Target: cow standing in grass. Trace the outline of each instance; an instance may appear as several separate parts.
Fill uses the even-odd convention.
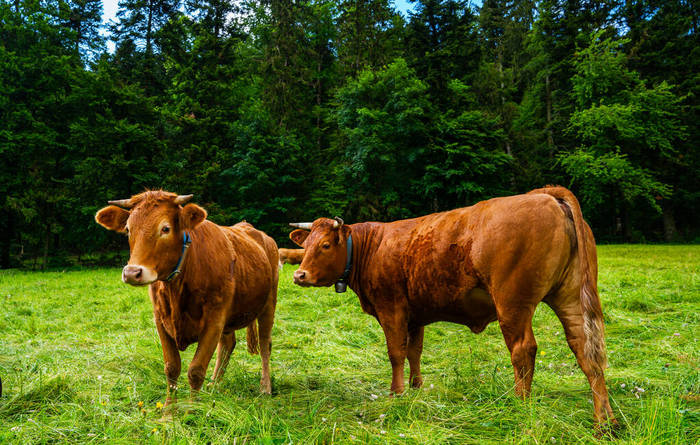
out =
[[[207,212],[195,204],[185,204],[193,195],[180,196],[162,191],[148,191],[125,200],[109,201],[112,205],[100,210],[95,218],[98,223],[108,229],[127,234],[129,238],[130,258],[122,273],[122,281],[132,285],[148,285],[157,329],[161,341],[168,387],[166,406],[176,400],[175,391],[181,368],[181,358],[178,350],[183,351],[192,343],[199,342],[188,371],[188,380],[194,398],[203,384],[208,365],[218,344],[217,359],[212,382],[219,380],[224,373],[235,345],[235,330],[246,327],[248,352],[257,353],[259,341],[262,364],[261,392],[271,394],[269,359],[271,351],[271,334],[276,303],[278,279],[278,251],[274,240],[245,222],[229,227],[223,227],[206,220]]]
[[[537,347],[531,324],[536,305],[542,301],[551,306],[563,325],[568,343],[592,388],[596,425],[616,424],[609,402],[604,376],[606,364],[603,316],[597,289],[597,262],[595,242],[591,230],[583,219],[578,201],[570,191],[561,187],[547,187],[522,195],[493,199],[465,208],[389,223],[372,222],[344,225],[341,219],[318,219],[312,223],[291,224],[301,228],[290,233],[290,239],[307,250],[301,265],[294,275],[294,283],[303,286],[329,286],[336,282],[336,290],[343,291],[346,282],[355,291],[365,312],[376,317],[384,331],[393,372],[391,391],[400,394],[404,389],[404,361],[408,358],[410,369],[410,385],[421,387],[420,358],[422,352],[424,326],[437,321],[448,321],[466,325],[475,333],[482,332],[489,323],[498,320],[511,357],[515,378],[515,392],[523,398],[530,394]]]
[[[304,254],[304,249],[293,249],[279,248],[279,263],[281,267],[285,263],[294,265],[299,264],[302,262]]]

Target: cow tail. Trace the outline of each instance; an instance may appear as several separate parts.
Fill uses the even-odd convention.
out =
[[[583,325],[586,338],[584,346],[584,355],[594,367],[601,371],[607,367],[607,361],[604,331],[604,322],[602,308],[597,288],[597,275],[594,271],[597,259],[595,249],[595,242],[589,243],[587,237],[592,235],[589,231],[583,217],[579,202],[572,192],[562,187],[547,187],[542,189],[534,190],[530,193],[543,193],[555,197],[561,204],[562,200],[571,210],[576,235],[577,249],[582,278],[580,293],[580,299],[584,322]]]
[[[247,327],[246,335],[248,352],[252,354],[257,354],[259,351],[258,330],[257,327],[257,320],[253,320]]]

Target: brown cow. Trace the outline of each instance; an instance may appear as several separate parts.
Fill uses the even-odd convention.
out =
[[[246,222],[229,227],[223,227],[206,220],[207,212],[195,204],[184,205],[193,195],[182,196],[162,191],[147,191],[129,199],[109,202],[131,210],[111,205],[100,210],[94,219],[107,229],[128,234],[131,258],[122,273],[123,282],[133,285],[148,285],[157,329],[161,341],[168,387],[166,405],[176,401],[175,391],[181,368],[180,350],[184,351],[191,343],[199,342],[188,371],[188,377],[193,399],[202,386],[208,365],[218,343],[217,358],[212,381],[217,382],[224,373],[235,345],[235,330],[247,327],[248,352],[257,353],[259,339],[262,364],[261,392],[271,394],[269,360],[271,349],[270,337],[276,303],[278,278],[276,242]]]
[[[498,320],[511,357],[515,376],[515,393],[524,398],[530,393],[537,347],[531,322],[537,304],[542,300],[553,308],[563,325],[568,343],[593,390],[596,425],[616,424],[609,402],[603,371],[606,366],[603,317],[597,289],[597,262],[595,242],[591,230],[583,219],[578,201],[570,191],[561,187],[547,187],[522,195],[492,199],[470,207],[389,223],[370,222],[346,225],[340,220],[321,218],[311,223],[291,224],[305,230],[294,230],[289,237],[307,251],[302,263],[294,275],[294,282],[302,286],[329,286],[336,282],[336,291],[344,291],[345,281],[355,291],[365,312],[376,317],[384,331],[393,372],[391,391],[400,394],[404,389],[404,360],[409,358],[411,386],[421,387],[420,358],[422,351],[424,326],[439,321],[459,322],[478,334],[491,322]]]
[[[304,254],[304,249],[293,249],[279,248],[279,260],[280,266],[286,263],[294,265],[299,264],[302,262]]]

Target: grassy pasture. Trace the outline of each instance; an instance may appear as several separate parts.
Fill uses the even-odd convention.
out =
[[[203,393],[198,403],[188,404],[186,370],[180,378],[181,413],[164,422],[157,404],[164,401],[165,387],[162,358],[146,290],[122,285],[118,268],[45,273],[0,270],[0,373],[5,391],[0,401],[0,443],[92,442],[127,443],[389,443],[597,443],[592,434],[592,402],[587,383],[565,343],[561,326],[550,309],[542,304],[535,315],[535,332],[539,346],[532,398],[525,402],[515,399],[512,390],[512,368],[497,323],[478,336],[458,324],[438,323],[426,328],[423,362],[425,387],[394,398],[387,397],[391,376],[383,334],[376,320],[362,313],[353,293],[336,294],[330,289],[302,289],[291,284],[292,266],[285,266],[280,286],[272,355],[273,397],[259,396],[260,359],[245,352],[245,331],[239,331],[238,344],[223,383]],[[624,427],[616,443],[680,444],[700,442],[700,246],[600,246],[600,286],[607,325],[607,340],[611,368],[606,372],[613,408]],[[194,350],[192,345],[183,355],[183,370],[188,365]]]

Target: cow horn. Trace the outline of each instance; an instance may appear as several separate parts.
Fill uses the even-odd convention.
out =
[[[119,206],[125,208],[130,208],[132,207],[131,198],[127,199],[117,200],[112,200],[108,201],[108,204]]]
[[[344,224],[344,223],[343,219],[337,216],[335,216],[334,219],[334,228],[339,228],[343,226]]]
[[[188,202],[193,196],[193,194],[188,194],[190,195],[179,195],[174,199],[175,204],[182,205]]]
[[[290,223],[288,224],[292,227],[295,227],[301,229],[305,229],[310,230],[312,227],[312,223],[308,222],[304,222],[306,223]]]

